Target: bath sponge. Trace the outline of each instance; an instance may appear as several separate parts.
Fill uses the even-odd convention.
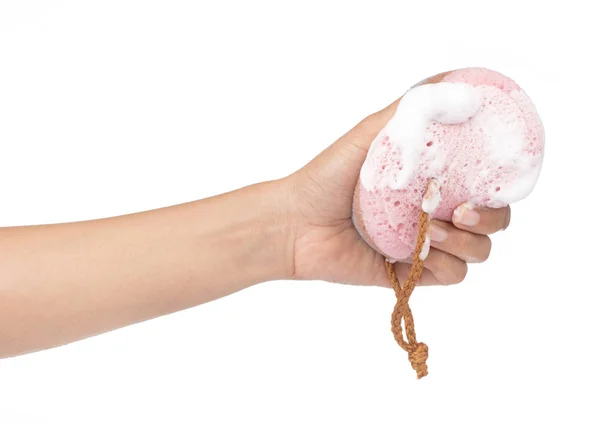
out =
[[[408,300],[421,274],[429,248],[428,224],[431,219],[450,221],[454,209],[461,204],[497,208],[523,199],[532,191],[541,170],[544,147],[544,129],[532,101],[513,80],[497,72],[483,68],[467,68],[444,73],[419,83],[406,92],[399,102],[395,114],[372,142],[361,171],[354,195],[352,217],[358,232],[369,245],[385,257],[388,276],[398,299],[392,315],[392,330],[399,345],[408,352],[410,361],[419,379],[427,374],[428,346],[416,340],[413,319]],[[393,265],[394,261],[411,259],[412,263],[408,277],[402,286],[398,281]]]
[[[391,260],[402,260],[409,257],[415,246],[419,213],[429,182],[433,179],[440,191],[432,200],[439,200],[438,205],[428,204],[430,219],[450,220],[454,208],[467,201],[477,206],[500,207],[521,200],[531,192],[538,178],[542,164],[544,144],[544,129],[532,101],[513,80],[497,72],[482,68],[466,68],[445,73],[412,88],[403,96],[393,117],[372,142],[356,188],[353,206],[353,220],[362,237],[376,250]]]

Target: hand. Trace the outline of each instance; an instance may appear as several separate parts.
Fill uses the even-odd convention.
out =
[[[394,114],[398,100],[384,109],[368,117],[329,147],[307,165],[286,179],[293,194],[294,215],[292,221],[293,251],[292,274],[295,279],[313,279],[352,284],[390,286],[385,269],[383,257],[372,249],[360,237],[351,220],[353,195],[362,165],[365,159],[371,142]],[[510,220],[510,208],[469,210],[466,206],[458,206],[450,223],[431,221],[432,248],[425,262],[425,268],[419,284],[432,285],[460,283],[465,277],[467,272],[467,263],[482,262],[488,258],[491,248],[491,241],[488,235],[507,227]],[[410,265],[408,261],[395,263],[396,272],[401,282],[406,278]]]

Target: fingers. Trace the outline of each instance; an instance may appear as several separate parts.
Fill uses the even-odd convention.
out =
[[[432,248],[424,263],[425,268],[431,272],[433,276],[440,284],[444,285],[457,284],[463,281],[466,276],[468,268],[466,262],[453,255],[438,249]]]
[[[437,279],[435,275],[428,269],[425,268],[422,273],[421,277],[418,282],[417,285],[423,286],[440,285],[450,284],[448,283],[444,283]],[[401,284],[405,281],[409,273],[411,265],[410,263],[397,262],[394,264],[397,276],[397,277]],[[386,276],[384,280],[384,285],[391,288],[391,284]]]
[[[457,284],[463,281],[466,276],[468,267],[464,261],[455,256],[440,250],[432,248],[424,263],[425,268],[417,285],[446,285]],[[396,262],[395,267],[396,273],[401,283],[405,280],[408,275],[411,265],[410,263]]]
[[[510,205],[500,209],[476,208],[469,203],[465,203],[455,209],[452,218],[453,224],[458,228],[474,233],[484,235],[489,235],[507,228],[510,222],[511,214]]]
[[[478,263],[483,262],[488,259],[491,249],[491,239],[486,235],[481,235],[460,229],[449,223],[433,220],[430,225],[429,233],[431,240],[431,246],[448,253],[468,263]]]
[[[453,215],[451,223],[435,220],[431,221],[429,232],[432,247],[424,263],[425,268],[418,285],[443,285],[456,284],[462,282],[466,276],[468,268],[466,263],[476,263],[483,262],[488,259],[491,249],[491,239],[487,236],[505,228],[509,225],[511,212],[509,206],[497,209],[475,208],[467,203],[458,207]],[[399,279],[406,278],[410,269],[410,263],[397,262],[396,269]]]

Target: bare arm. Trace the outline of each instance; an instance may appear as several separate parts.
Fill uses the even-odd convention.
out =
[[[100,220],[64,224],[0,229],[0,357],[12,356],[59,345],[200,304],[224,296],[260,282],[278,279],[321,280],[353,284],[390,286],[382,256],[366,244],[355,229],[351,217],[353,193],[370,143],[392,115],[396,102],[364,120],[297,172],[283,179],[259,184],[207,199],[153,211]],[[469,218],[460,207],[450,223],[432,223],[432,229],[438,227],[437,238],[432,237],[431,249],[419,284],[453,284],[463,280],[467,272],[467,262],[482,262],[489,256],[491,245],[488,235],[509,226],[510,208],[493,210],[469,211]],[[409,263],[395,262],[396,273],[401,281],[408,275]]]
[[[286,192],[281,181],[272,181],[252,186],[207,199],[152,211],[100,220],[51,225],[7,228],[0,229],[0,357],[7,357],[56,346],[203,303],[226,295],[263,281],[287,278],[290,271],[287,216],[282,207]]]

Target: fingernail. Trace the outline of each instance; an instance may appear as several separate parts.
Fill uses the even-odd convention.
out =
[[[453,213],[454,221],[466,226],[474,226],[478,224],[480,220],[480,214],[474,210],[474,206],[470,203],[464,203],[455,209]]]
[[[439,243],[445,241],[447,237],[447,232],[440,226],[434,223],[431,223],[429,231],[431,241],[433,242],[437,242]]]

